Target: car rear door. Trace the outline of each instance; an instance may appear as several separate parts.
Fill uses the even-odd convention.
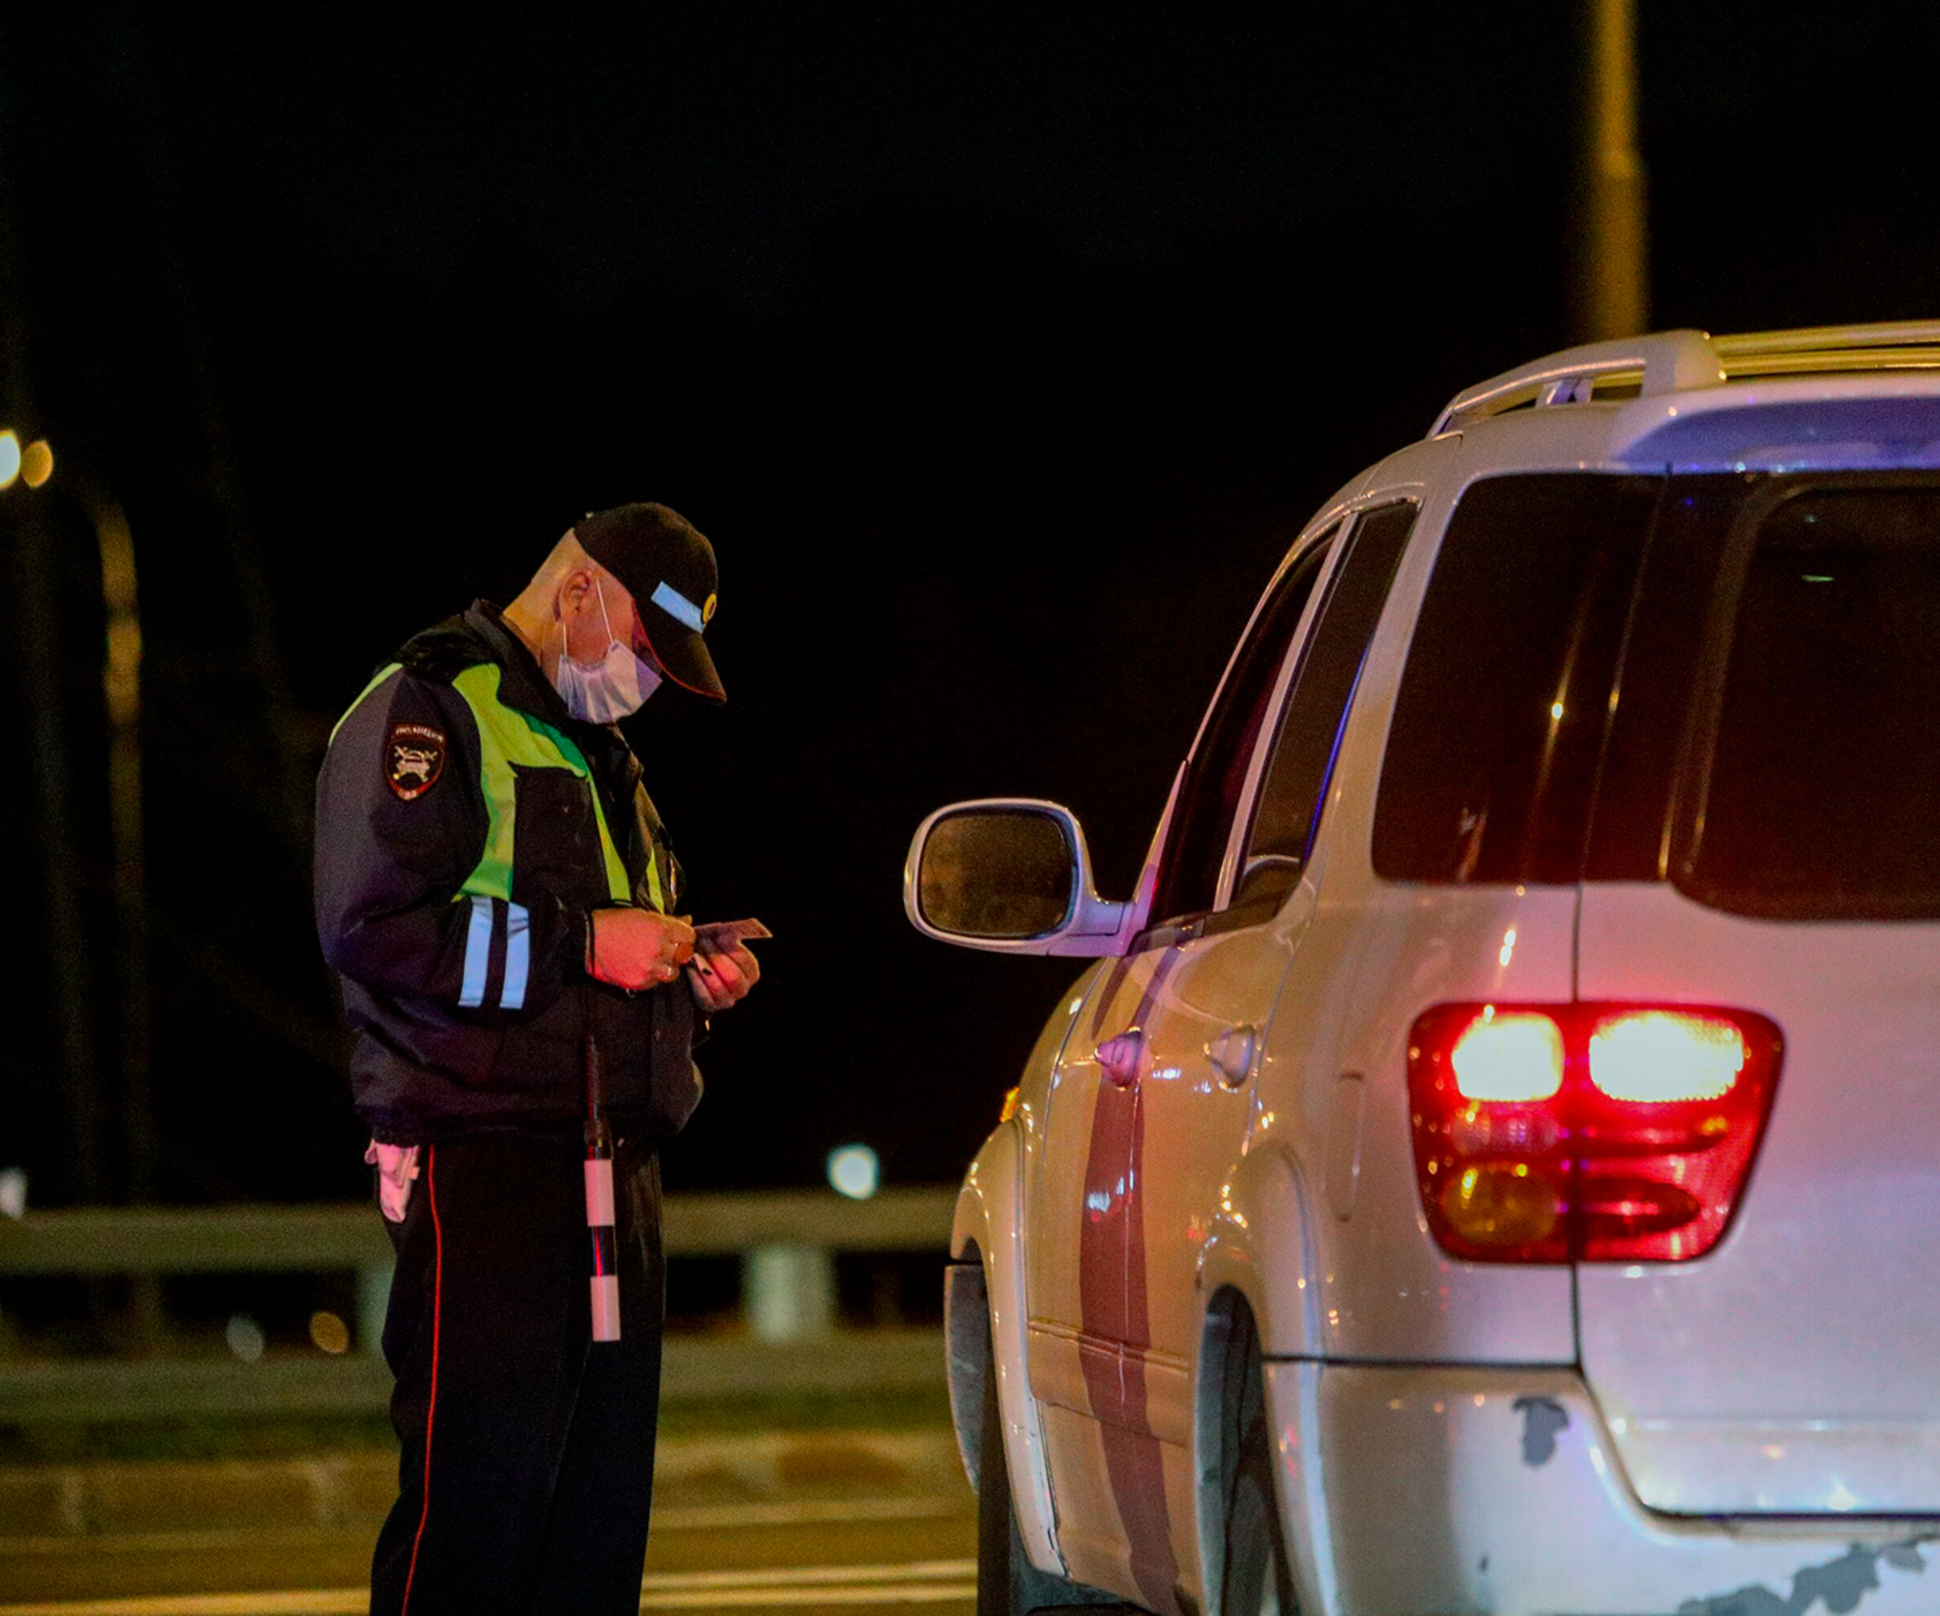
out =
[[[1726,1008],[1770,1017],[1782,1038],[1769,1117],[1715,1247],[1686,1260],[1664,1243],[1636,1260],[1577,1264],[1581,1363],[1640,1498],[1653,1509],[1698,1514],[1918,1514],[1940,1509],[1940,1085],[1940,556],[1940,480],[1929,474],[1672,480],[1635,609],[1581,900],[1578,999],[1653,1006]]]
[[[1149,1609],[1173,1610],[1179,1574],[1170,1519],[1194,1494],[1189,1451],[1159,1434],[1168,1429],[1152,1398],[1173,1396],[1176,1374],[1154,1389],[1143,1352],[1152,1339],[1146,1257],[1148,1164],[1142,1078],[1150,1063],[1144,1033],[1188,944],[1217,904],[1234,822],[1253,771],[1252,762],[1316,591],[1325,577],[1335,536],[1330,531],[1300,546],[1273,584],[1231,663],[1174,793],[1153,911],[1179,923],[1150,929],[1126,956],[1093,975],[1089,993],[1069,1006],[1076,1022],[1052,1077],[1028,1199],[1026,1261],[1030,1385],[1038,1404],[1065,1568],[1080,1581],[1136,1593]],[[1235,1105],[1228,1131],[1243,1127],[1243,1108]]]
[[[1076,1263],[1081,1325],[1067,1348],[1047,1319],[1034,1318],[1033,1383],[1052,1404],[1045,1421],[1065,1559],[1075,1576],[1136,1590],[1148,1609],[1172,1610],[1196,1560],[1196,1476],[1192,1465],[1193,1369],[1201,1322],[1196,1270],[1200,1243],[1247,1136],[1264,1033],[1304,925],[1282,912],[1305,863],[1363,659],[1414,521],[1415,505],[1397,501],[1358,513],[1339,536],[1302,550],[1271,592],[1263,625],[1301,615],[1305,626],[1290,657],[1278,633],[1276,654],[1237,663],[1189,763],[1160,865],[1153,912],[1162,918],[1100,983],[1067,1050],[1059,1082],[1089,1078],[1095,1098]],[[1300,612],[1317,587],[1319,604]]]

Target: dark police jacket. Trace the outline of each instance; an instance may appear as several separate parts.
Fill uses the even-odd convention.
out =
[[[616,729],[574,721],[529,651],[487,602],[411,639],[339,722],[318,779],[315,903],[321,950],[340,978],[346,1016],[356,1035],[350,1070],[357,1110],[382,1142],[427,1143],[485,1124],[548,1125],[584,1116],[584,1035],[596,1037],[608,1102],[616,1123],[666,1135],[683,1125],[701,1091],[690,1056],[697,1015],[685,978],[634,996],[587,975],[590,910],[620,903],[673,912],[682,879],[631,752]]]

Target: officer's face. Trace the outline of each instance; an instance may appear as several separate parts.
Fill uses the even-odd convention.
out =
[[[566,654],[584,666],[594,666],[603,659],[614,637],[626,644],[664,679],[667,671],[652,648],[634,598],[611,575],[588,574],[588,586],[579,592],[568,579],[563,607]]]

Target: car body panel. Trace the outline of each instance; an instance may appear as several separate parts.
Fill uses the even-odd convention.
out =
[[[1703,908],[1667,884],[1591,886],[1584,897],[1580,977],[1585,997],[1714,1004],[1758,1011],[1776,1020],[1786,1041],[1772,1114],[1734,1223],[1717,1249],[1694,1263],[1584,1264],[1579,1277],[1583,1365],[1643,1499],[1656,1508],[1695,1513],[1940,1511],[1940,1378],[1933,1372],[1932,1343],[1940,1339],[1940,1285],[1934,1284],[1934,1235],[1940,1216],[1940,926],[1917,923],[1801,923],[1749,919]]]
[[[1272,1364],[1268,1365],[1268,1410],[1278,1445],[1283,1506],[1302,1500],[1320,1513],[1313,1533],[1332,1547],[1326,1560],[1296,1550],[1303,1616],[1438,1616],[1457,1610],[1595,1616],[1599,1613],[1679,1612],[1681,1616],[1744,1616],[1864,1607],[1868,1616],[1906,1616],[1931,1610],[1939,1589],[1932,1548],[1940,1523],[1921,1518],[1753,1523],[1680,1519],[1651,1513],[1636,1500],[1596,1403],[1570,1370]],[[1310,1470],[1317,1446],[1322,1487]]]
[[[1097,1043],[1146,1016],[1169,958],[1163,949],[1115,962],[1092,979],[1090,994],[1075,1017],[1049,1087],[1043,1145],[1027,1203],[1033,1231],[1058,1231],[1032,1240],[1026,1261],[1031,1389],[1043,1420],[1045,1465],[1061,1522],[1084,1522],[1082,1533],[1061,1529],[1059,1546],[1071,1575],[1107,1587],[1132,1587],[1153,1609],[1175,1609],[1180,1563],[1167,1551],[1174,1538],[1170,1504],[1184,1474],[1185,1521],[1193,1519],[1189,1450],[1191,1383],[1188,1360],[1156,1361],[1149,1352],[1141,1157],[1144,1125],[1140,1084],[1114,1082],[1097,1059]]]
[[[1571,1275],[1568,1267],[1465,1263],[1442,1253],[1429,1234],[1416,1187],[1407,1085],[1407,1033],[1417,1015],[1435,1003],[1463,1000],[1568,998],[1575,891],[1532,887],[1522,892],[1380,887],[1358,903],[1321,903],[1308,943],[1290,975],[1269,1040],[1269,1076],[1261,1081],[1262,1139],[1288,1134],[1309,1178],[1324,1177],[1329,1154],[1358,1161],[1357,1185],[1345,1217],[1330,1206],[1314,1223],[1321,1356],[1359,1360],[1569,1362],[1574,1358]],[[1359,1086],[1358,1150],[1329,1149],[1328,1129],[1343,1116],[1335,1095],[1346,1081]],[[1274,1336],[1264,1349],[1277,1354],[1292,1344]],[[1328,965],[1343,959],[1353,968],[1335,973]]]
[[[1902,373],[1773,380],[1634,401],[1617,408],[1610,430],[1611,457],[1641,468],[1667,467],[1680,471],[1751,469],[1794,470],[1934,464],[1940,438],[1940,379],[1929,370]]]
[[[976,1251],[983,1266],[990,1310],[994,1361],[1013,1501],[1027,1557],[1041,1569],[1060,1572],[1055,1513],[1038,1410],[1027,1385],[1025,1270],[1022,1209],[1038,1125],[1053,1064],[1067,1036],[1075,1007],[1083,1001],[1086,979],[1081,979],[1045,1026],[1022,1074],[1014,1116],[994,1130],[973,1162],[960,1191],[953,1219],[951,1254],[957,1261]],[[957,1409],[958,1418],[975,1417],[966,1409]],[[959,1430],[959,1444],[968,1446],[967,1434]]]
[[[1267,1032],[1253,1145],[1275,1144],[1297,1161],[1302,1182],[1323,1187],[1330,1210],[1313,1223],[1315,1305],[1323,1336],[1313,1350],[1263,1327],[1264,1351],[1350,1357],[1568,1362],[1574,1353],[1569,1271],[1455,1263],[1433,1246],[1416,1195],[1406,1084],[1406,1033],[1417,1014],[1437,1002],[1498,997],[1567,998],[1572,990],[1576,889],[1403,887],[1376,879],[1370,864],[1373,810],[1391,711],[1414,621],[1458,487],[1466,485],[1476,452],[1466,435],[1403,451],[1370,476],[1364,497],[1412,492],[1421,496],[1421,512],[1363,667],[1306,876],[1278,922],[1303,932]],[[1328,1183],[1328,1163],[1343,1160],[1354,1187]],[[1401,473],[1438,472],[1435,486],[1389,481]],[[1335,1122],[1355,1130],[1356,1140],[1331,1138]],[[1359,1090],[1343,1106],[1343,1082]]]
[[[1194,1519],[1196,1484],[1191,1448],[1140,1435],[1064,1407],[1045,1407],[1042,1417],[1054,1463],[1052,1482],[1059,1501],[1059,1544],[1068,1575],[1083,1583],[1120,1593],[1160,1616],[1182,1616],[1201,1605],[1195,1560],[1180,1559],[1168,1522]],[[1128,1474],[1137,1475],[1137,1487],[1121,1487]]]

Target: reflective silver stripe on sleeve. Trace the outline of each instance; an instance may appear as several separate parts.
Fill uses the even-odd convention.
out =
[[[471,898],[472,910],[469,924],[463,970],[463,978],[459,1006],[474,1009],[482,1005],[486,986],[493,927],[493,908],[491,898],[476,895]]]
[[[706,621],[701,608],[667,583],[663,581],[658,585],[650,598],[652,602],[694,632],[699,633],[704,631]]]
[[[528,979],[530,958],[529,912],[525,906],[510,902],[507,913],[507,942],[504,975],[499,1008],[514,1011],[522,1009]]]

